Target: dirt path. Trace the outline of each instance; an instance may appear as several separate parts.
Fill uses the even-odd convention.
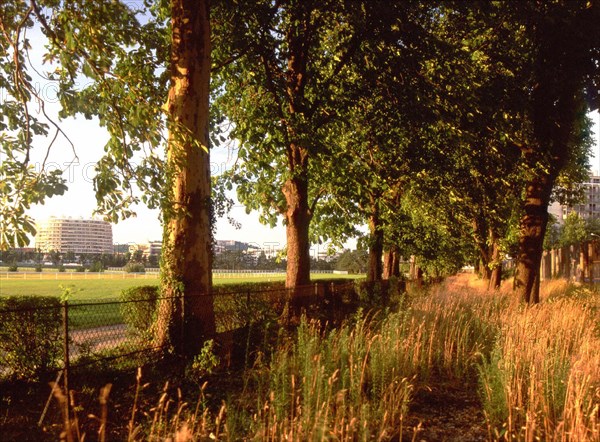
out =
[[[127,341],[127,326],[124,324],[115,324],[107,326],[97,327],[91,329],[77,330],[71,332],[72,345],[70,347],[70,353],[72,357],[77,357],[82,346],[88,347],[89,351],[94,353],[103,350],[110,349]]]
[[[403,441],[451,442],[472,442],[488,440],[488,431],[475,386],[457,382],[450,383],[442,381],[429,387],[424,387],[417,389],[410,407],[408,417],[405,426]]]

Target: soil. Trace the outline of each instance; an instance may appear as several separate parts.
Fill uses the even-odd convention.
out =
[[[475,385],[466,384],[459,381],[439,381],[430,383],[430,385],[417,388],[410,406],[408,415],[404,428],[402,441],[453,442],[472,442],[489,440],[487,426]]]

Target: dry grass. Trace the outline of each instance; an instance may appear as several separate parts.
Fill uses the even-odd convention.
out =
[[[449,279],[426,295],[417,295],[405,310],[382,317],[360,315],[338,329],[324,333],[317,322],[303,322],[295,337],[281,337],[279,348],[269,361],[259,359],[255,367],[245,373],[245,391],[215,410],[207,408],[203,390],[195,407],[189,407],[179,399],[172,400],[164,393],[150,412],[137,412],[135,403],[129,424],[129,440],[194,441],[211,439],[222,440],[385,440],[410,436],[412,430],[404,427],[414,388],[450,378],[471,385],[478,383],[489,428],[489,440],[600,441],[600,344],[598,312],[600,305],[598,294],[564,281],[550,281],[542,284],[542,304],[527,307],[515,300],[508,284],[493,292],[485,290],[485,284],[469,275]]]

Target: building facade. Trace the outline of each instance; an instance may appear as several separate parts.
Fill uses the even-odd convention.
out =
[[[581,184],[584,190],[584,200],[581,204],[577,204],[564,212],[565,216],[572,211],[576,212],[582,219],[600,219],[600,176],[590,176],[589,181]]]
[[[112,225],[106,221],[92,219],[62,218],[52,217],[37,224],[37,233],[35,239],[36,248],[45,253],[55,250],[62,253],[71,252],[78,254],[90,254],[113,253],[113,246]]]
[[[156,241],[149,241],[145,243],[141,243],[139,244],[135,243],[129,244],[129,252],[134,253],[140,250],[143,252],[143,256],[147,258],[154,256],[160,257],[162,250],[162,241],[158,240]]]

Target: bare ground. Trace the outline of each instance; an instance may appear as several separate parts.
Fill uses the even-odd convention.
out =
[[[418,388],[413,398],[403,433],[403,441],[452,442],[472,442],[489,440],[487,427],[475,386],[456,381],[443,381],[430,386]]]

